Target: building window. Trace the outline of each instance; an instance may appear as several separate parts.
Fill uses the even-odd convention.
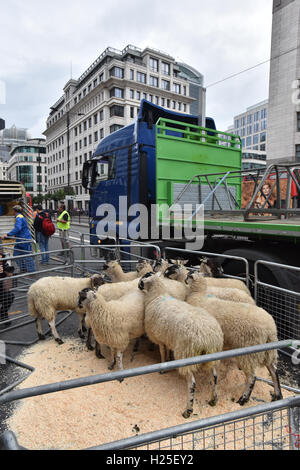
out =
[[[178,84],[174,83],[173,86],[173,92],[174,92],[178,94],[182,93],[181,92],[181,86]]]
[[[165,105],[165,98],[161,98],[161,106],[164,107]]]
[[[141,72],[137,72],[137,81],[141,83],[146,84],[146,74],[145,74]]]
[[[251,125],[249,126],[248,124],[247,129],[247,135],[251,135],[252,133],[252,126]]]
[[[166,80],[163,80],[162,78],[161,83],[161,88],[167,91],[170,91],[170,82]]]
[[[136,92],[136,98],[137,100],[141,100],[141,92],[137,91]]]
[[[102,129],[104,128],[100,129],[100,139],[103,139],[104,137],[104,129]]]
[[[298,145],[300,144],[296,145],[296,150],[295,155],[297,163],[298,162],[300,162],[300,145]]]
[[[98,114],[95,114],[94,117],[94,124],[95,126],[98,122]]]
[[[94,134],[94,142],[98,142],[98,132],[97,130]]]
[[[124,69],[119,67],[115,67],[117,66],[113,67],[110,71],[110,76],[112,76],[123,79],[124,77]]]
[[[150,86],[157,87],[158,87],[158,78],[153,76],[150,76],[150,80],[149,82]]]
[[[104,73],[101,73],[99,77],[100,82],[104,81]]]
[[[170,64],[163,62],[162,63],[162,73],[166,75],[170,75]]]
[[[259,142],[259,135],[257,134],[253,136],[253,145],[257,145]]]
[[[266,132],[264,132],[260,134],[260,142],[265,142],[266,140]]]
[[[133,120],[134,116],[134,107],[130,107],[130,118],[132,118]]]
[[[111,126],[110,127],[110,132],[111,134],[116,131],[124,127],[124,126],[116,124],[115,124]]]
[[[96,78],[93,82],[94,89],[96,87],[98,83],[98,81]]]
[[[120,117],[124,117],[124,106],[115,105],[110,107],[110,117],[116,116]]]
[[[297,112],[297,132],[300,132],[300,112]]]
[[[157,59],[151,58],[150,59],[150,67],[151,71],[158,72],[159,70],[159,63]]]
[[[100,113],[100,121],[103,121],[104,119],[104,110],[101,110]]]
[[[130,80],[134,80],[134,70],[132,69],[130,69]]]
[[[130,89],[130,99],[134,99],[134,90]]]
[[[247,116],[247,124],[251,124],[252,122],[252,115],[251,114]]]
[[[252,138],[251,137],[247,137],[246,142],[246,146],[248,147],[252,145]]]
[[[110,90],[110,97],[124,98],[124,89],[118,88],[115,87]]]

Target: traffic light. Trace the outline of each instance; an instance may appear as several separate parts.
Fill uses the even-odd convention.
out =
[[[4,120],[0,118],[0,130],[6,129],[5,128],[5,121]]]

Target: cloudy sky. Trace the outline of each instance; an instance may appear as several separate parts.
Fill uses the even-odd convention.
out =
[[[78,78],[108,46],[123,50],[129,43],[142,48],[148,46],[157,48],[194,67],[204,74],[207,91],[207,115],[214,117],[219,130],[225,130],[232,122],[233,116],[242,112],[248,107],[268,97],[269,64],[264,65],[215,86],[209,85],[270,58],[272,18],[272,0],[226,0],[184,0],[115,0],[109,5],[98,0],[54,0],[50,1],[30,0],[0,0],[0,116],[6,120],[6,125],[29,128],[32,137],[40,137],[45,128],[45,122],[50,108],[61,96],[63,87],[71,75],[71,63],[73,78]],[[6,104],[1,97],[4,82],[6,91]]]

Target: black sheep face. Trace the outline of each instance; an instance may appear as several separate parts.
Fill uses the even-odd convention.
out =
[[[147,290],[145,288],[145,281],[154,275],[156,273],[150,273],[152,272],[148,273],[144,276],[143,276],[139,282],[138,287],[141,291]]]
[[[164,276],[170,279],[174,276],[176,277],[178,274],[180,270],[180,265],[174,265],[170,267],[166,270]]]
[[[83,289],[79,294],[78,301],[78,306],[79,308],[83,308],[83,302],[88,298],[88,294],[89,292],[93,292],[93,290],[89,288],[85,288],[87,289]]]

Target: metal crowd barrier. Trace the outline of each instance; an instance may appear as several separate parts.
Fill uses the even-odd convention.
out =
[[[254,297],[257,305],[267,310],[273,317],[276,323],[278,332],[278,337],[283,340],[292,337],[296,340],[300,341],[300,292],[296,292],[279,287],[264,283],[260,279],[259,266],[265,266],[271,269],[289,270],[295,273],[299,274],[300,268],[264,261],[256,261],[254,269]]]
[[[239,261],[245,264],[244,276],[233,276],[225,275],[225,277],[241,280],[245,282],[248,287],[250,283],[250,278],[249,263],[246,258],[229,255],[220,254],[216,253],[212,253],[201,251],[196,251],[181,249],[170,247],[165,247],[165,253],[172,252],[170,253],[178,254],[187,255],[187,257],[191,254],[199,257],[203,256],[211,258],[226,259]]]
[[[299,416],[300,396],[272,403],[266,404],[232,413],[194,422],[168,429],[158,431],[149,434],[98,446],[92,450],[116,450],[137,448],[142,445],[152,449],[176,449],[187,450],[191,448],[195,450],[226,448],[226,443],[230,443],[233,447],[245,450],[251,448],[267,448],[271,447],[297,449],[297,438],[300,434],[300,423]],[[281,348],[291,346],[292,341],[283,341],[281,342],[273,343],[218,353],[187,359],[100,375],[93,376],[19,390],[9,392],[0,398],[0,405],[13,402],[19,400],[108,382],[166,371],[197,364],[202,364]],[[259,430],[252,423],[250,434],[242,437],[236,432],[241,430],[235,426],[235,430],[225,431],[225,425],[251,420],[255,416],[262,416],[266,417],[268,413],[280,411],[289,410],[278,422],[276,417],[276,428],[274,425],[273,414],[268,426],[272,425],[272,436],[266,441],[265,429]],[[214,428],[212,439],[204,438],[199,436],[199,432],[210,430]],[[223,433],[221,438],[215,431],[218,425],[222,426]],[[185,435],[189,435],[189,441],[185,442]],[[227,439],[227,432],[234,433]],[[7,437],[12,435],[10,434],[1,440],[6,442]],[[275,429],[278,434],[274,435]],[[260,436],[258,440],[255,436]],[[250,437],[251,442],[247,442]]]

